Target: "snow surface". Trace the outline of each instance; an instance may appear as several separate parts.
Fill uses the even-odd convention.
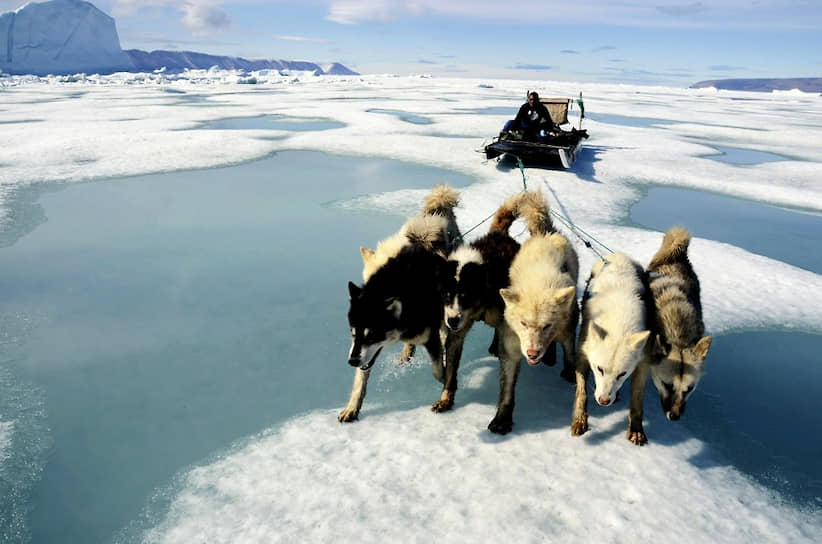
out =
[[[768,94],[621,85],[376,76],[314,78],[266,73],[251,74],[257,84],[248,84],[246,73],[194,70],[183,74],[122,74],[68,78],[0,77],[0,206],[8,222],[8,198],[15,188],[41,182],[76,182],[174,170],[212,167],[257,159],[280,150],[315,150],[354,156],[376,156],[450,169],[473,177],[477,182],[461,190],[460,227],[466,231],[490,215],[506,197],[522,189],[521,171],[487,162],[478,150],[500,129],[507,115],[479,115],[467,110],[510,106],[512,115],[529,88],[548,96],[584,96],[586,111],[665,120],[671,123],[638,129],[585,120],[592,138],[572,171],[526,169],[528,188],[542,188],[557,211],[611,247],[646,263],[662,241],[660,233],[623,225],[628,209],[650,185],[698,189],[822,213],[822,97],[794,92]],[[547,407],[517,407],[515,432],[501,439],[485,431],[494,406],[459,401],[497,373],[489,361],[468,361],[455,411],[433,415],[426,405],[408,410],[365,403],[361,422],[340,426],[331,412],[312,412],[268,431],[182,475],[169,492],[171,510],[145,538],[159,542],[386,541],[579,541],[623,542],[673,536],[686,542],[814,542],[822,519],[819,511],[804,511],[785,503],[732,468],[714,462],[708,445],[656,417],[649,447],[637,448],[624,439],[627,407],[593,415],[591,432],[582,438],[570,437],[570,396],[553,398]],[[725,244],[696,237],[690,255],[701,280],[708,333],[783,327],[822,333],[822,279],[819,275]],[[202,123],[220,118],[267,115],[340,121],[344,128],[312,132],[202,129]],[[779,154],[792,160],[741,167],[703,158],[713,150],[706,142]],[[355,199],[344,205],[413,214],[427,191],[407,190]],[[367,110],[402,111],[432,120],[423,125]],[[582,282],[597,256],[579,245]],[[339,404],[343,407],[351,384],[341,383]]]

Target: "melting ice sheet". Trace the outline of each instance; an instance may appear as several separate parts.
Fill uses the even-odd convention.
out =
[[[490,415],[489,407],[472,403],[444,416],[433,414],[425,407],[370,416],[357,424],[341,426],[330,411],[303,416],[249,441],[246,446],[220,460],[187,473],[164,521],[143,536],[147,542],[187,543],[192,542],[336,541],[341,542],[429,541],[461,542],[606,541],[652,541],[674,533],[681,541],[756,542],[810,542],[816,538],[820,517],[776,502],[773,496],[727,467],[714,465],[702,442],[672,428],[652,427],[657,440],[656,446],[638,449],[624,439],[624,413],[612,413],[600,419],[587,438],[571,438],[565,411],[545,413],[541,410],[518,411],[519,431],[507,439],[487,436],[482,430]],[[482,367],[467,375],[467,382],[477,379]]]
[[[592,411],[592,432],[574,440],[568,430],[572,391],[549,369],[525,369],[520,377],[515,433],[500,439],[484,430],[493,412],[497,381],[495,364],[482,357],[488,340],[480,335],[466,359],[456,411],[432,415],[426,406],[439,395],[425,361],[393,376],[389,353],[379,363],[385,374],[371,388],[360,423],[339,426],[329,405],[342,406],[351,382],[316,373],[327,393],[322,402],[298,405],[289,415],[315,409],[282,424],[266,412],[243,418],[241,406],[270,394],[267,381],[252,380],[260,395],[254,398],[202,373],[192,374],[203,387],[215,387],[231,410],[209,405],[210,397],[179,400],[194,416],[216,411],[221,427],[247,437],[234,447],[215,436],[209,421],[188,429],[213,447],[198,457],[179,461],[160,488],[145,513],[117,535],[120,540],[178,541],[365,540],[442,538],[447,541],[528,540],[649,540],[672,535],[691,541],[814,541],[821,522],[819,506],[801,507],[751,480],[712,449],[710,433],[663,421],[657,407],[648,402],[650,447],[637,449],[624,440],[625,407]],[[822,103],[819,96],[796,93],[755,94],[720,91],[551,82],[427,79],[368,76],[352,78],[264,79],[252,89],[221,73],[192,73],[173,81],[160,76],[111,76],[68,85],[54,79],[1,78],[4,125],[0,132],[0,204],[4,232],[21,233],[44,218],[35,211],[21,220],[13,204],[27,185],[43,182],[65,183],[242,163],[284,150],[304,150],[420,163],[468,175],[477,182],[463,188],[458,219],[464,230],[479,224],[524,183],[518,168],[484,161],[479,149],[516,111],[484,110],[534,88],[546,96],[584,96],[591,137],[572,171],[526,170],[527,187],[545,192],[553,208],[613,248],[646,263],[660,243],[660,233],[619,224],[646,186],[686,188],[822,212]],[[731,331],[787,329],[822,332],[822,282],[818,274],[780,261],[778,255],[757,255],[722,240],[696,236],[691,247],[692,260],[701,278],[707,330],[719,338]],[[333,130],[290,132],[274,140],[266,129],[215,131],[201,127],[218,119],[276,114],[295,119],[308,113],[341,125]],[[392,187],[318,199],[344,211],[412,213],[424,192]],[[209,306],[249,353],[243,362],[267,361],[271,353],[254,351],[265,334],[243,336],[244,323],[259,329],[266,312],[247,316],[247,300],[264,298],[243,290],[240,273],[219,288],[241,288],[235,318],[219,313],[226,305]],[[101,496],[95,482],[66,480],[57,495],[36,496],[62,515],[73,515],[78,488],[98,503],[117,508],[118,493]],[[705,159],[719,147],[764,151],[792,160],[740,165]],[[111,531],[96,533],[107,512],[79,509],[76,516],[102,541]],[[167,382],[149,375],[140,391],[175,398]],[[289,178],[305,192],[325,191],[308,170]],[[139,330],[125,326],[117,336],[138,352],[145,347]],[[216,370],[230,373],[231,348],[208,353]],[[366,230],[351,245],[351,262],[357,262],[359,245],[372,245],[379,237]],[[340,326],[305,316],[288,323],[295,328]],[[201,233],[196,212],[170,223]],[[583,281],[596,256],[579,245]],[[345,352],[345,338],[334,336],[320,353]],[[94,385],[100,374],[72,374],[73,384]],[[337,282],[333,263],[298,279],[330,276]],[[209,107],[189,107],[179,92],[190,93]],[[61,438],[78,439],[69,423],[53,432]],[[149,324],[173,338],[180,331],[153,320]],[[6,451],[12,451],[22,426],[16,419]],[[45,404],[52,417],[67,415],[47,396]],[[293,288],[290,295],[319,294],[310,284]],[[779,369],[776,359],[762,371],[761,383]],[[78,265],[94,268],[95,264],[70,251]],[[425,125],[404,120],[425,111]],[[70,472],[55,461],[46,470]],[[141,477],[118,466],[125,479]],[[283,243],[298,245],[290,230]],[[183,332],[200,322],[187,319]],[[109,426],[122,435],[119,419]],[[71,336],[61,338],[74,350]],[[183,267],[180,282],[189,282]]]

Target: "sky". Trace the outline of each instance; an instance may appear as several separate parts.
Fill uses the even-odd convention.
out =
[[[705,79],[792,77],[819,77],[822,72],[822,4],[817,0],[577,0],[569,3],[550,0],[517,0],[504,2],[485,0],[418,0],[407,2],[391,0],[145,0],[97,0],[94,5],[115,18],[122,48],[188,50],[220,55],[341,63],[361,73],[427,74],[454,77],[492,77],[686,86]],[[0,11],[19,8],[21,0],[0,0]]]

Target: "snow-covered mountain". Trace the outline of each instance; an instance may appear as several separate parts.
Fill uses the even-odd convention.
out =
[[[124,51],[130,58],[136,71],[146,72],[164,68],[169,72],[181,72],[187,69],[208,69],[216,66],[221,69],[233,70],[233,69],[249,71],[264,70],[311,72],[317,75],[359,75],[339,63],[333,63],[323,67],[312,62],[264,59],[260,60],[251,60],[239,57],[221,56],[188,51],[176,51],[158,50],[150,52],[134,49]]]
[[[172,72],[181,72],[187,69],[208,69],[213,67],[251,71],[267,69],[292,72],[312,72],[318,75],[358,75],[341,64],[335,63],[322,67],[312,62],[279,60],[254,60],[186,51],[160,51],[122,50],[113,18],[107,15],[90,3],[82,0],[53,0],[40,3],[29,3],[13,11],[0,15],[0,71],[11,74],[58,75],[81,73],[146,72],[162,69]]]
[[[14,11],[0,15],[0,70],[7,73],[45,75],[83,72],[90,73],[106,73],[133,70],[133,64],[121,48],[114,20],[91,4],[81,0],[53,0],[42,3],[28,3]]]

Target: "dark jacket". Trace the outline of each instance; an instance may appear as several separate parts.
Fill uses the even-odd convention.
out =
[[[554,126],[549,113],[544,104],[538,103],[532,107],[529,103],[525,103],[520,108],[514,120],[513,129],[524,129],[527,131],[534,131],[538,130],[539,126],[543,119],[547,121],[549,128]]]

